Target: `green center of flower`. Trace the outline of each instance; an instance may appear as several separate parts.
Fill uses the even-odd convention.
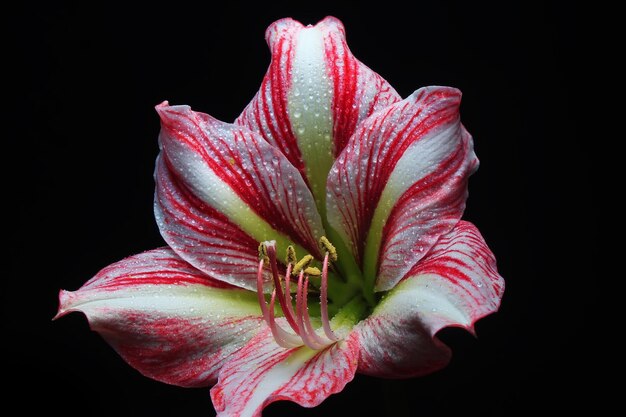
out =
[[[259,246],[259,262],[257,278],[257,291],[259,303],[265,320],[272,332],[274,338],[281,347],[290,348],[305,345],[314,350],[320,350],[342,339],[346,334],[345,330],[350,328],[364,317],[367,307],[367,303],[364,298],[360,279],[353,279],[342,280],[339,266],[337,249],[325,236],[319,240],[321,252],[325,256],[321,262],[321,270],[312,264],[318,262],[310,253],[298,260],[295,248],[289,245],[286,251],[284,275],[280,273],[277,258],[275,241],[262,242]],[[315,328],[309,309],[309,293],[319,293],[319,310],[314,310],[313,318],[321,324],[321,330]],[[263,275],[267,266],[272,276],[273,288],[268,306],[264,293]],[[276,298],[291,331],[286,330],[277,323],[275,310],[276,306]],[[292,286],[296,293],[294,306],[292,296]],[[329,313],[333,315],[331,320]]]

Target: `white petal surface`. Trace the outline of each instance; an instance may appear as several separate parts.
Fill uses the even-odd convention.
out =
[[[61,291],[58,317],[74,311],[80,311],[86,315],[92,329],[100,333],[129,364],[147,376],[166,383],[183,386],[208,386],[216,381],[218,371],[227,359],[240,348],[258,331],[262,321],[260,309],[254,293],[231,286],[210,278],[188,264],[167,247],[135,255],[105,268],[76,292]]]

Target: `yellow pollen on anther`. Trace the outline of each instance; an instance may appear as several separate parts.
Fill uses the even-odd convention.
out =
[[[295,264],[292,270],[292,275],[298,275],[302,269],[306,271],[306,270],[314,259],[312,255],[308,254]]]
[[[285,262],[287,265],[291,263],[295,265],[297,262],[297,258],[295,248],[291,245],[287,246]]]
[[[269,258],[267,252],[267,248],[265,244],[266,243],[260,243],[258,247],[258,252],[259,260],[263,260],[266,265],[269,264]]]
[[[304,269],[304,273],[310,276],[321,276],[321,271],[316,267],[306,267],[308,268]]]
[[[321,247],[323,251],[328,252],[331,261],[337,261],[338,257],[336,249],[325,236],[322,236],[319,242]]]

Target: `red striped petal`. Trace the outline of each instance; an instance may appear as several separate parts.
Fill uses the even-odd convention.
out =
[[[213,384],[222,365],[232,354],[238,350],[257,332],[262,321],[256,295],[208,277],[181,259],[170,248],[161,248],[133,256],[105,268],[76,292],[61,291],[58,317],[74,311],[80,311],[86,315],[92,329],[100,333],[129,364],[147,376],[170,384],[193,387]]]
[[[376,113],[360,125],[342,154],[335,163],[328,179],[329,196],[327,206],[329,222],[340,234],[362,263],[366,279],[377,279],[376,290],[386,290],[392,288],[416,262],[424,256],[441,235],[446,233],[459,221],[465,206],[467,179],[479,163],[474,155],[471,136],[462,128],[458,110],[461,95],[458,90],[446,87],[426,87],[418,90],[408,98]]]
[[[347,46],[343,24],[335,18],[327,17],[314,26],[304,26],[293,19],[282,19],[272,24],[266,31],[266,38],[272,54],[272,61],[259,91],[236,122],[262,134],[265,139],[279,148],[308,181],[316,198],[323,203],[325,196],[325,181],[333,160],[342,150],[359,123],[375,111],[400,100],[399,94],[381,77],[355,58]]]
[[[291,241],[301,245],[309,252],[318,255],[317,241],[323,233],[321,221],[312,196],[299,173],[279,151],[270,145],[257,134],[243,127],[221,122],[208,115],[194,112],[187,106],[170,106],[165,103],[156,107],[163,123],[160,138],[164,161],[179,182],[184,185],[196,199],[203,203],[202,207],[194,205],[209,218],[214,218],[218,214],[239,228],[255,241],[276,240],[281,253]],[[186,258],[196,266],[206,271],[205,266],[194,257]],[[255,266],[249,270],[252,274],[257,270]],[[224,237],[234,239],[239,235]],[[180,210],[185,211],[185,202]],[[180,245],[173,245],[176,251]]]
[[[462,327],[473,333],[474,323],[481,318],[496,311],[499,307],[504,290],[504,281],[497,271],[495,259],[476,227],[462,220],[451,232],[441,238],[432,249],[383,300],[370,317],[357,325],[353,332],[358,335],[361,347],[359,372],[382,377],[405,377],[422,375],[436,370],[446,365],[450,357],[450,350],[434,336],[441,329],[449,326]]]
[[[197,268],[224,282],[252,290],[256,290],[258,255],[257,242],[221,213],[199,199],[179,180],[174,177],[161,156],[157,160],[155,175],[157,184],[155,198],[155,216],[162,235],[168,244],[177,254]]]
[[[263,408],[274,401],[285,400],[293,401],[304,407],[313,407],[319,404],[330,395],[341,391],[347,383],[353,379],[356,370],[359,352],[356,337],[335,344],[321,351],[314,351],[305,347],[286,350],[276,344],[268,328],[260,332],[222,368],[217,385],[211,389],[212,400],[219,417],[260,417]]]

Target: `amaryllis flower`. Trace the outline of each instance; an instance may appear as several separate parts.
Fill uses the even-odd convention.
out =
[[[155,215],[167,246],[127,258],[104,269],[76,292],[61,291],[59,316],[76,310],[85,313],[93,330],[99,332],[129,364],[147,376],[171,384],[192,387],[214,385],[210,394],[219,416],[258,416],[268,403],[286,399],[311,408],[342,389],[358,373],[384,377],[410,377],[428,374],[448,364],[451,351],[434,335],[445,326],[457,326],[473,331],[474,322],[498,309],[504,287],[493,256],[475,226],[461,219],[467,196],[467,179],[478,167],[471,136],[459,121],[460,91],[447,87],[425,87],[402,99],[386,81],[355,58],[346,45],[344,26],[331,16],[310,27],[288,18],[276,22],[265,33],[273,58],[258,93],[234,123],[225,123],[185,106],[172,106],[165,102],[156,107],[162,126],[156,172]]]

